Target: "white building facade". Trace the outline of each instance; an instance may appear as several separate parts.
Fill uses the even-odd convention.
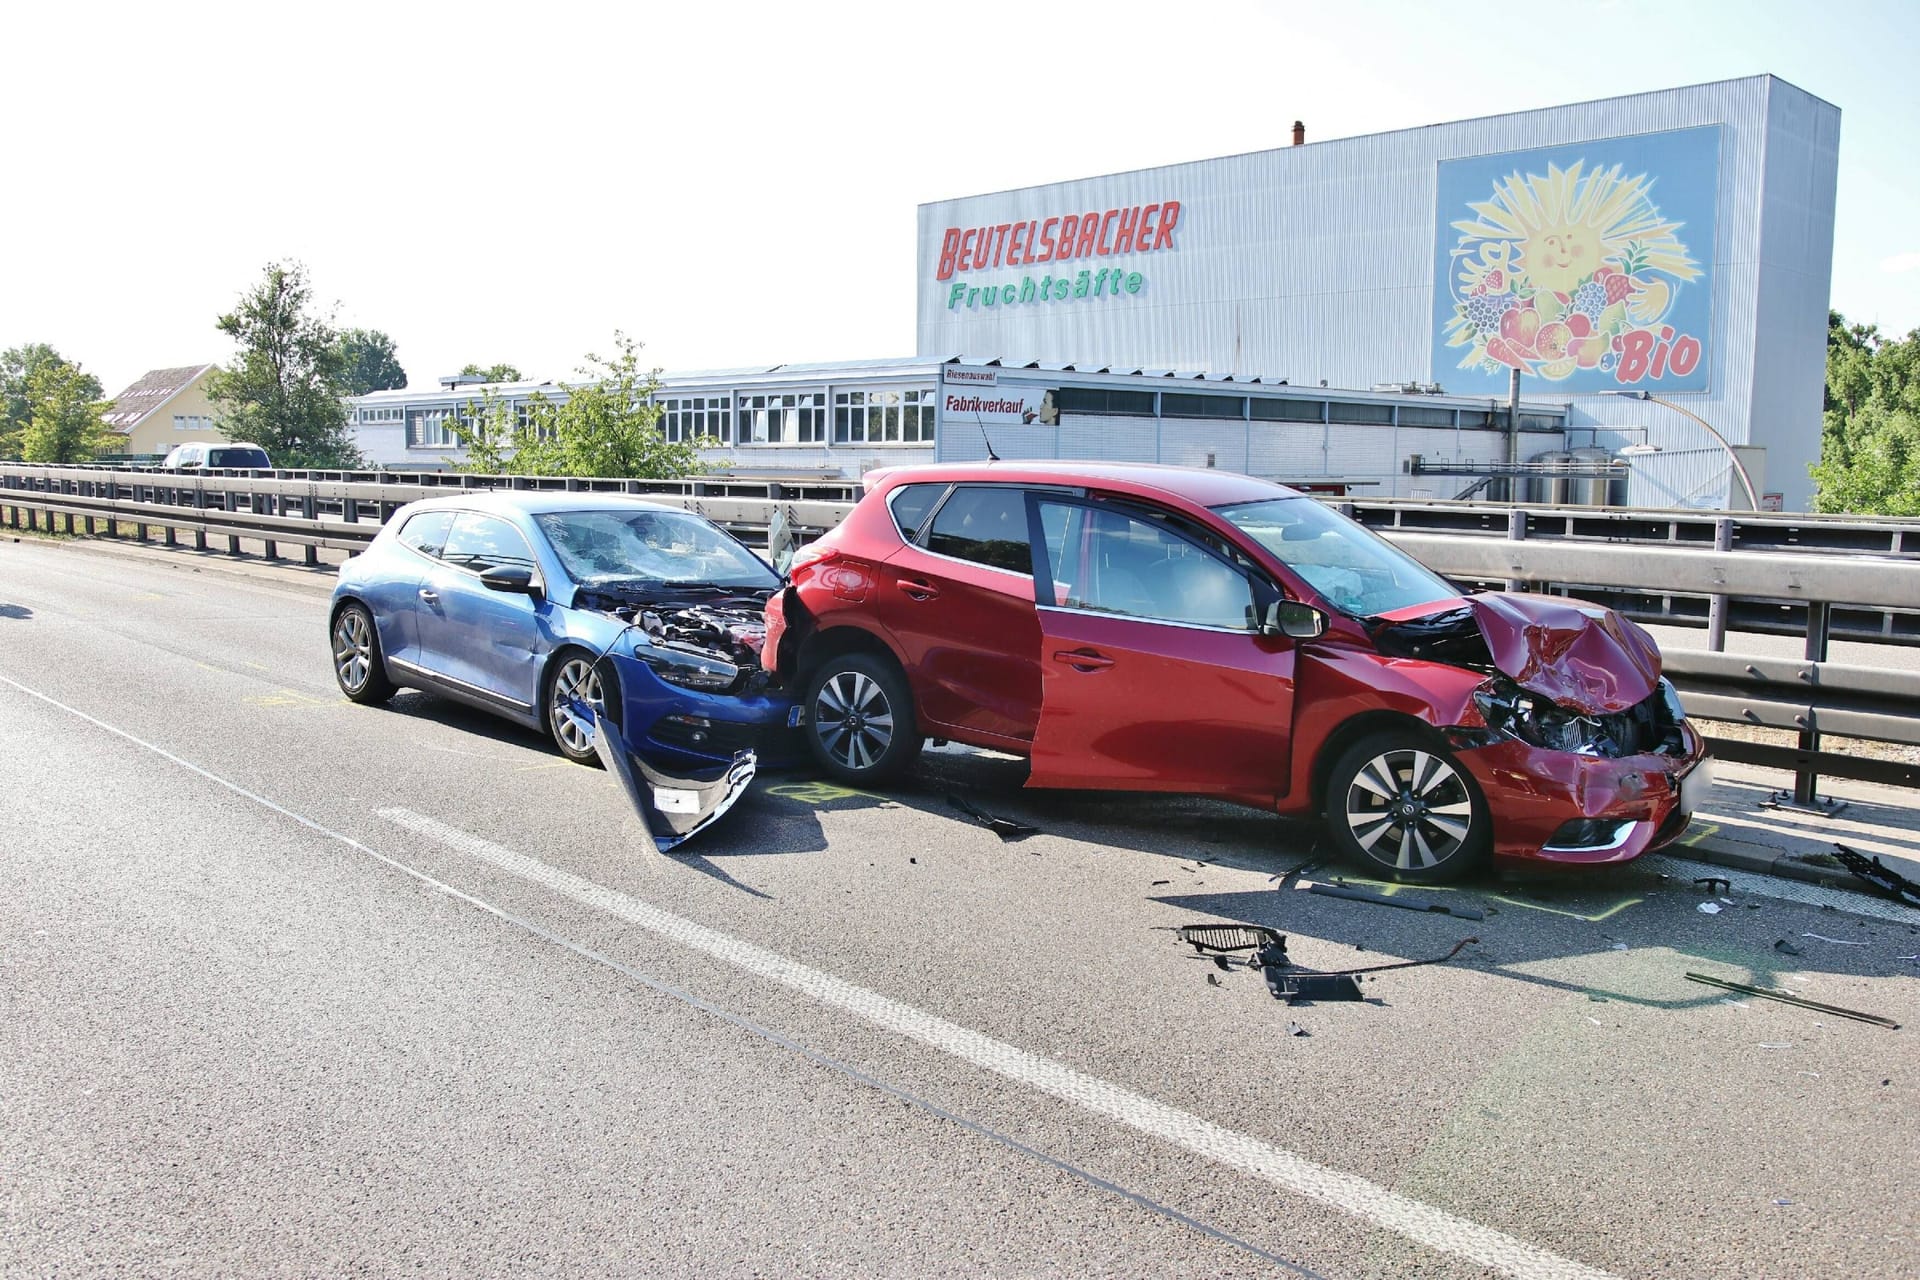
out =
[[[1526,401],[1556,404],[1570,431],[1559,443],[1522,440],[1521,457],[1552,465],[1574,445],[1588,462],[1630,449],[1635,506],[1745,506],[1726,449],[1686,414],[1696,414],[1732,444],[1760,488],[1788,510],[1806,508],[1819,446],[1840,110],[1770,75],[1738,80],[927,203],[919,208],[916,349],[926,354],[1001,353],[1002,363],[1183,371],[1295,386],[1438,385],[1449,399],[1504,405],[1515,369]],[[1489,450],[1470,438],[1450,460],[1437,436],[1425,464],[1488,465]],[[1347,453],[1340,432],[1328,445],[1331,472],[1386,470]],[[1387,492],[1448,491],[1408,472],[1406,452]]]

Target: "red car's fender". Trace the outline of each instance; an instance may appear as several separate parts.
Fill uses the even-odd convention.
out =
[[[1338,752],[1367,732],[1401,716],[1438,729],[1481,726],[1482,721],[1471,694],[1487,677],[1467,669],[1414,659],[1388,657],[1351,643],[1303,644],[1297,662],[1292,764],[1288,790],[1277,806],[1280,813],[1307,813],[1317,809],[1317,786]]]

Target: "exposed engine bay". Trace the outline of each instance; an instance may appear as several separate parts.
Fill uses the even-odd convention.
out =
[[[760,666],[760,651],[766,637],[765,605],[768,593],[756,591],[727,592],[715,590],[709,597],[689,602],[686,588],[621,583],[582,587],[577,596],[578,605],[605,613],[634,628],[646,643],[635,643],[635,655],[670,682],[711,692],[752,693],[765,689],[769,679]]]
[[[1678,754],[1686,749],[1680,726],[1685,714],[1671,683],[1660,677],[1658,652],[1651,639],[1636,625],[1603,608],[1565,597],[1496,594],[1468,596],[1462,606],[1398,621],[1378,620],[1371,632],[1379,653],[1447,664],[1489,675],[1473,698],[1487,731],[1545,749],[1614,758],[1647,752]]]

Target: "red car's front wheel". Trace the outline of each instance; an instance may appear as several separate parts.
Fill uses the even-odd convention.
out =
[[[1370,735],[1347,750],[1334,765],[1325,790],[1329,833],[1350,858],[1374,873],[1405,881],[1435,883],[1457,879],[1485,862],[1491,846],[1491,822],[1485,802],[1464,767],[1445,750],[1408,732]]]

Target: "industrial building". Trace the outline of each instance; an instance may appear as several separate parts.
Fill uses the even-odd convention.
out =
[[[705,439],[708,462],[731,471],[855,477],[879,465],[998,456],[1121,459],[1218,466],[1331,491],[1444,498],[1479,495],[1709,508],[1757,504],[1803,510],[1819,445],[1839,126],[1838,109],[1771,76],[1757,77],[1322,143],[1304,141],[1278,149],[930,203],[918,208],[916,357],[664,375],[659,399],[670,438]],[[462,456],[451,427],[479,392],[452,379],[438,391],[373,393],[354,403],[354,429],[369,460],[392,469],[452,465]],[[508,401],[566,392],[548,383],[494,387]]]

